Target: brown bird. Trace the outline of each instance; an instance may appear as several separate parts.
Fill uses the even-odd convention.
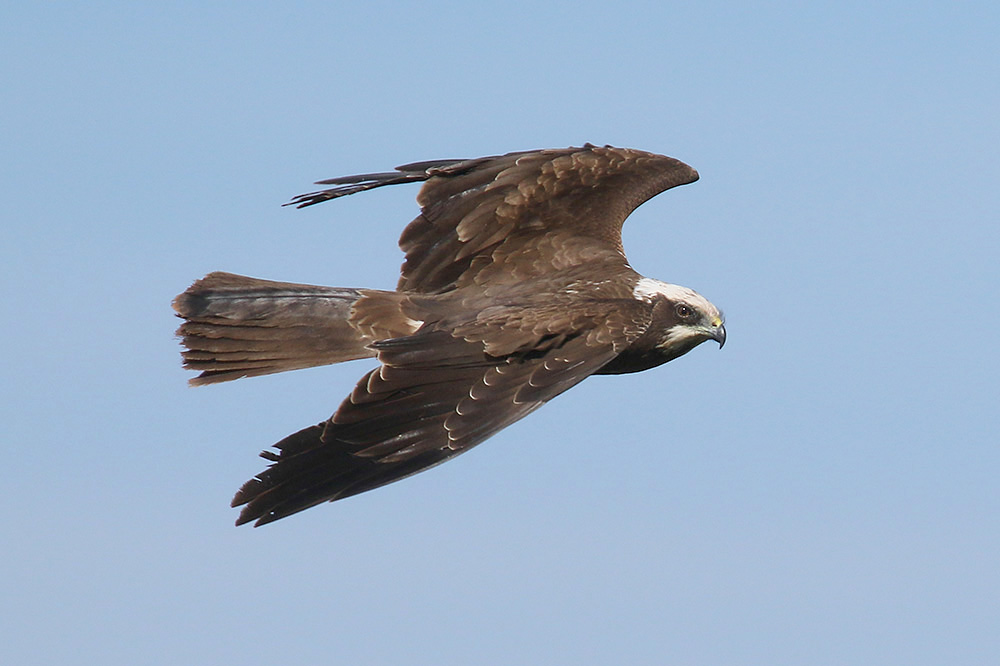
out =
[[[190,382],[199,385],[375,356],[381,365],[364,376],[330,419],[286,437],[260,456],[273,463],[236,492],[232,506],[243,506],[236,525],[254,521],[259,526],[321,503],[365,492],[429,468],[466,451],[593,374],[618,374],[642,371],[675,359],[706,340],[726,341],[722,312],[694,290],[641,276],[630,267],[621,244],[621,225],[636,207],[662,191],[698,180],[697,171],[675,159],[636,150],[586,145],[581,148],[532,151],[466,160],[439,160],[404,165],[391,172],[342,177],[318,182],[331,188],[296,197],[288,204],[301,207],[387,185],[424,181],[417,198],[422,211],[402,232],[399,244],[406,255],[396,291],[328,287],[269,281],[219,272],[208,274],[175,299],[185,367],[202,372]]]

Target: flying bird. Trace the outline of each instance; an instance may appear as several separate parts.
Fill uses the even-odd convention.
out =
[[[241,487],[231,505],[243,507],[236,524],[265,524],[311,507],[371,490],[437,465],[473,447],[591,375],[639,372],[666,363],[710,339],[724,345],[726,334],[722,312],[694,290],[639,275],[628,263],[620,240],[623,222],[636,207],[662,191],[698,180],[698,172],[676,159],[637,150],[588,145],[578,148],[529,151],[475,159],[416,162],[389,172],[335,178],[317,182],[330,188],[296,197],[286,205],[305,206],[388,185],[423,182],[417,198],[421,213],[403,230],[399,244],[405,255],[396,291],[330,287],[270,281],[220,272],[208,274],[175,299],[185,367],[201,373],[190,381],[194,386],[374,356],[380,365],[364,375],[329,420],[295,432],[260,454],[272,464]]]

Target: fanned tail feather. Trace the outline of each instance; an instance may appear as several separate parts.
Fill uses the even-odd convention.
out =
[[[375,355],[367,346],[372,341],[349,323],[353,306],[367,291],[357,289],[325,287],[269,281],[215,271],[197,282],[175,299],[173,305],[179,316],[187,320],[176,330],[187,350],[182,353],[185,368],[202,372],[189,383],[199,385],[335,363]]]

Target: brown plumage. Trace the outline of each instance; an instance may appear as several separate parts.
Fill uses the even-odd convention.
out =
[[[707,339],[726,340],[721,312],[692,290],[642,277],[630,268],[621,245],[621,224],[638,205],[664,190],[697,180],[697,172],[675,159],[634,150],[586,145],[581,148],[534,151],[468,160],[443,160],[405,165],[392,172],[338,178],[319,182],[334,187],[295,198],[290,204],[301,207],[385,185],[424,181],[417,199],[422,211],[399,238],[406,257],[396,291],[309,286],[215,272],[196,282],[173,302],[182,323],[184,366],[202,372],[191,383],[202,384],[375,356],[380,366],[366,374],[329,420],[292,434],[261,455],[273,464],[243,486],[232,501],[243,508],[237,523],[264,524],[318,504],[364,492],[438,464],[474,446],[592,374],[616,374],[647,369],[676,358]]]

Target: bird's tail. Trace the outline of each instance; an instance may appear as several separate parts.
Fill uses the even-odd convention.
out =
[[[221,272],[213,272],[197,282],[173,301],[173,308],[186,321],[176,330],[187,350],[182,353],[185,367],[202,373],[189,381],[193,386],[341,362],[376,355],[368,345],[378,340],[409,335],[419,323],[401,315],[401,294],[375,290],[327,287],[269,281]]]

